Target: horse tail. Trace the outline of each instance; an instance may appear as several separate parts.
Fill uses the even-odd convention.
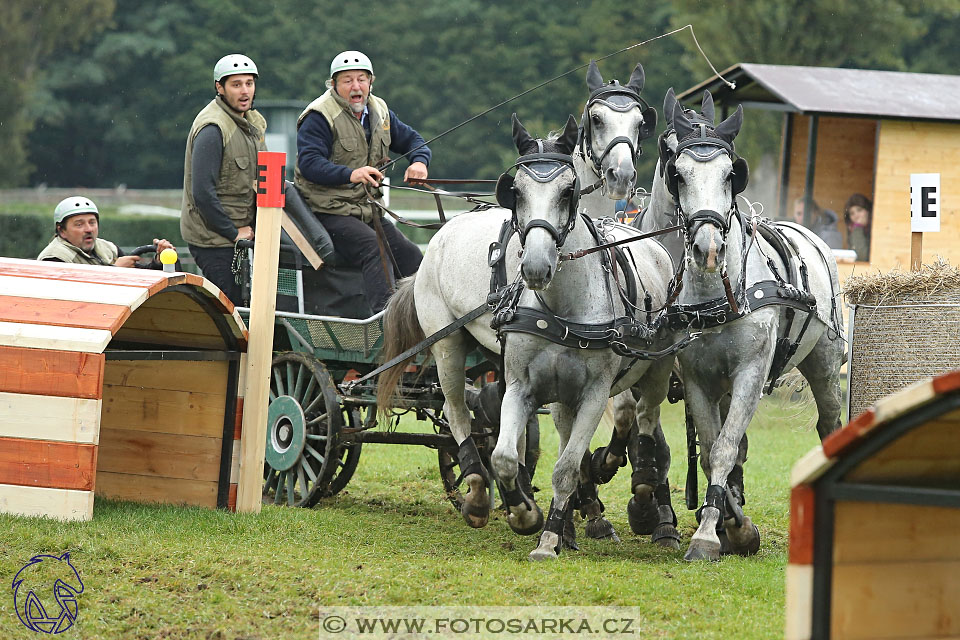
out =
[[[423,340],[425,336],[418,319],[414,296],[414,287],[416,274],[399,281],[397,290],[388,301],[383,318],[383,342],[382,361],[387,362]],[[376,398],[379,414],[384,417],[388,409],[392,408],[397,398],[397,390],[406,365],[416,357],[415,355],[380,374],[378,382]]]

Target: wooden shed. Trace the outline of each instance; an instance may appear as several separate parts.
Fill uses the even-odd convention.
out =
[[[840,219],[839,227],[847,247],[843,211],[848,197],[854,193],[864,194],[874,202],[868,265],[885,272],[897,266],[909,269],[911,246],[910,213],[910,174],[938,172],[941,176],[941,232],[924,234],[922,261],[931,263],[938,254],[953,263],[960,263],[960,246],[954,241],[960,226],[960,172],[960,76],[849,69],[740,63],[720,72],[735,88],[714,77],[679,94],[678,99],[689,107],[698,105],[703,91],[709,88],[724,117],[742,103],[745,110],[756,108],[783,112],[777,203],[765,203],[768,211],[783,219],[791,212],[790,203],[808,193],[823,207],[836,211]],[[860,263],[840,265],[842,280],[855,269],[864,270],[862,255]],[[749,110],[743,128],[749,128]]]
[[[83,520],[92,519],[94,495],[128,500],[233,508],[235,504],[242,401],[241,375],[248,334],[242,321],[225,295],[203,278],[191,274],[42,262],[0,258],[0,512]]]
[[[789,560],[786,575],[786,635],[787,639],[916,638],[960,638],[960,481],[960,370],[922,381],[882,399],[795,464],[792,475]]]

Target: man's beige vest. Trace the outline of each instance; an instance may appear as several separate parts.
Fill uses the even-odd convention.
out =
[[[219,95],[205,107],[195,118],[187,139],[184,168],[184,183],[180,227],[182,237],[190,244],[200,247],[219,247],[234,246],[233,238],[226,238],[211,230],[206,226],[193,198],[192,181],[192,159],[193,143],[200,130],[207,125],[216,125],[220,130],[223,141],[223,152],[216,192],[224,210],[237,228],[253,224],[256,211],[257,153],[266,149],[264,142],[266,120],[255,110],[248,110],[245,119],[229,108]]]
[[[55,259],[65,263],[113,266],[119,255],[119,251],[114,243],[98,238],[96,238],[92,254],[88,254],[59,236],[55,236],[38,256],[37,260]]]
[[[354,169],[364,166],[375,166],[388,156],[391,139],[389,112],[387,103],[370,93],[368,102],[371,133],[371,139],[368,145],[362,124],[349,108],[349,103],[332,90],[328,91],[308,105],[298,118],[298,128],[309,113],[318,112],[325,118],[333,134],[333,139],[329,161]],[[295,171],[295,183],[312,210],[318,212],[339,215],[353,215],[369,223],[373,218],[376,208],[367,201],[367,195],[362,185],[351,183],[340,185],[319,185],[304,178],[298,165]],[[380,200],[383,196],[381,189],[371,189],[376,200]]]

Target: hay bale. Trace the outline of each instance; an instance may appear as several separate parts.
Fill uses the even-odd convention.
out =
[[[923,266],[920,272],[893,271],[849,278],[845,283],[844,294],[852,313],[852,323],[849,374],[850,418],[854,417],[871,406],[876,400],[924,378],[960,368],[960,270],[939,258],[935,263]]]

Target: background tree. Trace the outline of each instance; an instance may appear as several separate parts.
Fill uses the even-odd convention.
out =
[[[4,71],[4,86],[0,94],[0,155],[0,185],[10,186],[22,184],[30,173],[31,166],[27,158],[26,139],[45,100],[38,94],[37,75],[41,68],[53,61],[56,54],[74,49],[94,34],[106,27],[114,9],[114,0],[63,0],[41,3],[34,0],[4,0],[0,5],[0,67]]]

